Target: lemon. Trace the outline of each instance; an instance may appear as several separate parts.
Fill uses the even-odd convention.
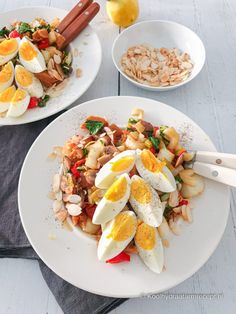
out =
[[[138,16],[139,12],[138,0],[107,0],[106,5],[106,7],[107,13],[112,22],[117,25],[123,27],[127,27],[134,23]]]

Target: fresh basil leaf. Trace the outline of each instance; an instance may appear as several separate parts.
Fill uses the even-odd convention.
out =
[[[31,32],[32,32],[32,28],[31,27],[28,23],[22,22],[19,26],[17,30],[18,32],[22,34],[22,33]]]
[[[89,131],[91,135],[95,135],[96,134],[103,128],[104,124],[102,122],[94,120],[87,120],[85,123],[86,127]]]
[[[45,107],[46,105],[46,104],[50,98],[50,96],[49,95],[45,95],[40,101],[38,104],[39,107]]]
[[[129,118],[128,123],[133,124],[138,123],[136,122],[140,121],[133,118]]]
[[[161,139],[151,136],[150,135],[149,139],[151,142],[156,151],[158,151],[159,150],[160,140]]]
[[[0,35],[1,37],[8,36],[10,32],[6,27],[3,27],[0,31]]]

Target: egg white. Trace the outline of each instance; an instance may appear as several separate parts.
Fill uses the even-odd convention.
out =
[[[141,150],[137,150],[136,161],[136,165],[138,172],[143,179],[150,184],[153,188],[158,190],[159,191],[169,193],[167,192],[172,192],[176,190],[176,182],[174,177],[170,170],[165,166],[163,166],[162,170],[158,172],[152,172],[145,168],[143,164],[141,159],[141,155],[142,151]]]
[[[133,150],[127,150],[123,152],[119,154],[118,154],[105,164],[100,170],[97,174],[95,181],[95,186],[101,189],[106,189],[110,187],[110,186],[114,181],[117,176],[122,174],[124,173],[128,173],[133,167],[135,163],[135,158],[136,152]],[[114,172],[111,170],[112,166],[113,163],[124,157],[127,157],[130,156],[134,157],[134,162],[128,168],[123,171],[118,172]]]
[[[32,75],[32,84],[31,84],[27,86],[22,86],[20,82],[17,79],[16,74],[15,76],[15,80],[18,87],[22,89],[27,90],[30,95],[35,97],[40,98],[44,95],[44,92],[43,87],[40,81],[31,73]],[[16,65],[15,69],[15,73],[21,69],[19,68],[24,68],[24,67],[20,65]]]
[[[1,101],[0,99],[0,113],[2,113],[8,110],[10,106],[11,102],[11,100],[6,102],[7,101]],[[14,88],[14,93],[16,89],[15,90],[15,86],[11,86]],[[5,93],[7,89],[5,90],[1,93],[0,94],[4,93],[4,91]],[[9,86],[8,88],[10,88]]]
[[[14,38],[14,39],[17,43],[17,48],[13,53],[6,55],[0,55],[0,65],[3,65],[12,59],[17,55],[19,47],[20,39],[18,38]]]
[[[143,249],[135,240],[135,244],[137,248],[140,257],[146,266],[152,271],[158,274],[162,272],[164,264],[164,251],[161,238],[160,237],[156,228],[155,229],[155,245],[152,250],[147,250]]]
[[[11,68],[12,73],[9,79],[10,80],[8,80],[5,82],[0,83],[0,92],[4,91],[6,89],[12,85],[14,78],[14,67],[12,62],[10,60],[9,64]],[[6,66],[5,64],[4,67]]]
[[[124,177],[127,183],[127,188],[125,193],[123,197],[119,200],[114,202],[106,199],[105,195],[98,204],[94,213],[92,221],[95,224],[103,224],[109,221],[115,217],[125,206],[129,198],[130,194],[130,179],[128,175],[124,174],[119,177]]]
[[[151,199],[150,203],[143,204],[139,202],[135,198],[132,194],[132,188],[129,200],[132,207],[139,218],[147,224],[154,227],[158,227],[162,222],[163,216],[163,207],[158,194],[147,182],[135,174],[131,179],[131,185],[132,187],[132,182],[137,181],[143,181],[143,183],[147,186],[150,191],[151,195]]]
[[[9,117],[18,117],[22,115],[27,109],[30,101],[30,97],[28,93],[26,91],[26,95],[25,98],[20,101],[14,102],[15,103],[11,102],[11,103],[6,116]]]
[[[46,68],[45,60],[42,54],[36,46],[36,45],[33,44],[25,37],[24,36],[19,45],[19,58],[22,65],[29,71],[33,73],[38,73],[43,71],[47,69]],[[31,47],[37,52],[37,56],[32,59],[33,60],[25,60],[22,55],[20,50],[23,43],[26,43],[24,42],[28,42]]]
[[[136,228],[129,238],[124,241],[116,241],[111,238],[108,237],[112,230],[113,222],[114,224],[114,219],[113,219],[105,225],[103,232],[98,244],[97,255],[99,260],[101,261],[105,261],[112,258],[116,256],[124,250],[126,246],[130,243],[134,236],[136,231]],[[125,211],[121,213],[126,213],[131,216],[134,220],[136,227],[137,225],[137,219],[133,211]]]

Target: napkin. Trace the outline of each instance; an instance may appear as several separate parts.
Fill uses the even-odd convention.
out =
[[[109,298],[93,294],[77,288],[60,278],[43,263],[30,245],[25,234],[22,226],[20,220],[17,203],[17,190],[20,171],[25,157],[31,145],[40,132],[56,117],[55,117],[28,124],[16,126],[0,126],[0,182],[1,186],[0,191],[0,257],[15,257],[33,259],[38,259],[42,274],[45,280],[65,314],[103,314],[107,313],[125,301],[126,299]]]

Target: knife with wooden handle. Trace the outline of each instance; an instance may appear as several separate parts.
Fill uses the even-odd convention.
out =
[[[64,18],[60,23],[57,28],[58,31],[61,35],[65,30],[78,16],[82,14],[83,10],[84,11],[92,4],[93,0],[80,0],[73,8]]]
[[[61,50],[64,48],[77,37],[95,16],[99,11],[100,10],[100,6],[97,2],[93,3],[84,11],[60,34],[65,40],[60,43],[56,43],[59,50]]]

